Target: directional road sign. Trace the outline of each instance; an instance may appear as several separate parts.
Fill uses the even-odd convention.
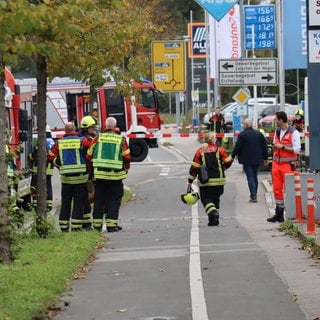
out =
[[[277,85],[278,81],[277,58],[258,58],[254,59],[219,59],[219,86],[234,86],[257,85],[262,85],[266,86],[271,85]]]
[[[158,89],[165,91],[172,92],[180,92],[185,90],[185,52],[184,41],[179,41],[169,40],[167,41],[156,41],[152,42],[152,71],[153,81]]]
[[[197,3],[218,21],[220,21],[238,1],[239,0],[196,0]]]

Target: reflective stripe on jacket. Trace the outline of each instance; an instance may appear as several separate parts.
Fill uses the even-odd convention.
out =
[[[92,146],[94,150],[90,150],[89,153],[92,152],[92,162],[94,170],[94,179],[113,180],[120,180],[126,178],[126,171],[124,167],[123,158],[123,152],[122,145],[123,137],[117,133],[111,132],[105,132],[99,134],[94,145]],[[129,149],[124,152],[130,152]]]
[[[274,143],[280,143],[284,145],[286,147],[293,147],[293,133],[296,129],[290,126],[289,126],[287,130],[283,136],[281,140],[280,139],[280,132],[281,131],[277,130],[274,138]],[[293,152],[287,150],[281,149],[275,149],[273,155],[273,160],[279,162],[291,162],[297,160],[297,155]]]
[[[58,140],[58,144],[59,156],[61,164],[59,169],[61,176],[61,182],[69,184],[76,184],[85,183],[88,178],[86,163],[85,154],[82,148],[82,138],[75,136],[67,136]]]

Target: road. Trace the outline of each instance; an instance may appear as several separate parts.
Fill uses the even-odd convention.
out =
[[[269,213],[264,200],[263,187],[260,188],[257,204],[248,204],[249,199],[246,182],[240,166],[236,162],[227,172],[227,182],[221,205],[221,224],[217,227],[207,227],[207,218],[200,203],[192,207],[183,204],[179,196],[186,191],[188,170],[193,153],[199,144],[196,138],[175,138],[168,140],[171,146],[150,150],[148,158],[142,163],[133,164],[125,184],[133,191],[134,198],[121,208],[120,217],[124,231],[108,234],[105,249],[100,252],[96,261],[92,264],[85,279],[74,281],[71,291],[61,297],[61,305],[68,304],[54,319],[115,320],[254,320],[299,320],[308,319],[305,310],[296,300],[294,294],[280,276],[268,254],[260,244],[264,241],[273,241],[270,231],[275,232],[276,228],[264,222]],[[260,237],[260,243],[252,236],[255,227],[253,222],[263,225],[264,234],[269,231],[267,240]],[[265,179],[270,173],[261,173],[259,179]],[[249,228],[245,228],[243,222],[251,216],[255,217],[246,222]],[[314,314],[320,310],[311,309]]]

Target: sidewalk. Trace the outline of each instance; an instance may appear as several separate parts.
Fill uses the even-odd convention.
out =
[[[272,190],[268,180],[261,181],[263,186],[260,191],[259,202],[256,210],[248,210],[244,215],[242,210],[237,216],[240,222],[250,234],[258,245],[266,252],[269,260],[274,267],[275,271],[280,278],[288,287],[294,301],[296,301],[307,316],[307,319],[320,320],[320,306],[319,302],[320,282],[320,261],[310,257],[309,253],[301,249],[302,245],[300,240],[283,234],[278,230],[280,223],[268,223],[262,214],[266,210],[262,207],[266,205],[271,217],[274,213],[274,202]],[[243,196],[247,197],[247,193],[242,180],[236,180],[239,190],[243,190]]]

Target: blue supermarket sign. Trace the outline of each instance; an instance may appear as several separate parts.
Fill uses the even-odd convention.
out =
[[[245,50],[260,49],[276,49],[276,33],[275,10],[275,5],[245,5],[244,8],[245,34]]]

